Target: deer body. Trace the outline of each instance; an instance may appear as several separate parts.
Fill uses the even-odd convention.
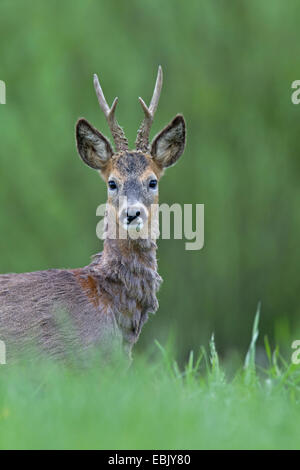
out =
[[[63,356],[69,340],[80,349],[99,344],[107,351],[118,342],[122,343],[128,354],[138,338],[143,324],[147,320],[149,312],[155,312],[158,306],[156,295],[161,280],[156,270],[156,246],[153,242],[147,246],[138,242],[105,240],[104,251],[96,256],[91,264],[83,268],[64,270],[51,270],[20,274],[0,275],[0,334],[8,343],[12,340],[21,348],[31,339],[44,351],[55,356]],[[61,327],[59,316],[66,312],[67,325],[72,325],[72,333]]]
[[[108,140],[84,119],[79,120],[76,127],[77,148],[83,161],[98,171],[108,184],[108,202],[110,214],[106,221],[106,235],[103,252],[95,256],[91,264],[82,268],[40,271],[29,273],[0,275],[0,339],[7,343],[8,355],[10,343],[20,349],[30,341],[52,356],[63,356],[68,346],[80,350],[99,345],[108,355],[118,343],[130,354],[133,345],[137,340],[149,313],[155,313],[158,307],[156,295],[160,285],[161,279],[157,272],[156,251],[156,231],[148,231],[151,222],[156,228],[158,223],[157,214],[150,214],[152,205],[158,203],[158,192],[157,183],[165,168],[175,163],[183,151],[185,139],[185,125],[182,116],[177,116],[154,140],[149,149],[148,140],[150,127],[157,105],[162,82],[162,76],[160,68],[150,108],[140,99],[145,115],[136,143],[137,150],[129,152],[126,138],[114,116],[117,98],[109,109],[96,76],[94,82],[98,99],[110,126],[116,147],[115,153]],[[118,235],[122,231],[126,236],[113,236],[112,225],[118,227]],[[126,203],[120,203],[125,198]],[[130,233],[136,234],[131,238]]]

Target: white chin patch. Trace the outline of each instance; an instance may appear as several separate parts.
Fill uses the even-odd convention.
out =
[[[143,228],[144,224],[142,219],[141,218],[137,218],[137,219],[132,221],[130,224],[124,223],[123,224],[123,228],[130,233],[136,233],[140,232]]]

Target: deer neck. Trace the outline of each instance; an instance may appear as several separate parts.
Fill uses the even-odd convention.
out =
[[[132,318],[140,314],[155,313],[158,307],[156,295],[162,280],[157,272],[157,266],[156,253],[157,247],[156,242],[152,239],[140,239],[136,240],[126,239],[113,239],[107,238],[104,243],[104,250],[99,258],[96,257],[95,262],[90,265],[99,278],[99,286],[100,290],[105,291],[110,300],[110,305],[114,311]]]

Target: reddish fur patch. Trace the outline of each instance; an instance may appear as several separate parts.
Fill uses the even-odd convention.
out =
[[[157,165],[157,164],[154,160],[150,155],[147,155],[147,157],[149,160],[150,167],[155,174],[158,179],[159,180],[163,173],[163,169]]]
[[[76,279],[87,296],[94,306],[99,306],[100,301],[100,297],[99,295],[96,281],[93,277],[89,275],[87,276],[83,276],[80,269],[75,269],[77,270],[73,270],[74,275]]]

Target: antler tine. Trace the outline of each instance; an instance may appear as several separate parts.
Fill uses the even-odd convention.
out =
[[[149,107],[148,108],[143,99],[139,96],[139,100],[143,109],[145,116],[139,129],[136,140],[136,147],[138,150],[147,151],[149,148],[149,136],[151,127],[158,104],[161,92],[163,80],[162,68],[159,65],[158,70],[157,77],[153,94]]]
[[[162,87],[163,81],[162,67],[160,65],[158,68],[158,72],[156,82],[154,91],[149,108],[152,115],[154,117],[159,101]]]
[[[109,105],[108,105],[99,82],[98,76],[94,73],[94,86],[100,107],[102,110],[105,116],[111,131],[115,144],[117,151],[126,150],[128,149],[128,142],[123,130],[116,120],[115,113],[116,107],[118,102],[118,98],[116,96],[110,109]]]

